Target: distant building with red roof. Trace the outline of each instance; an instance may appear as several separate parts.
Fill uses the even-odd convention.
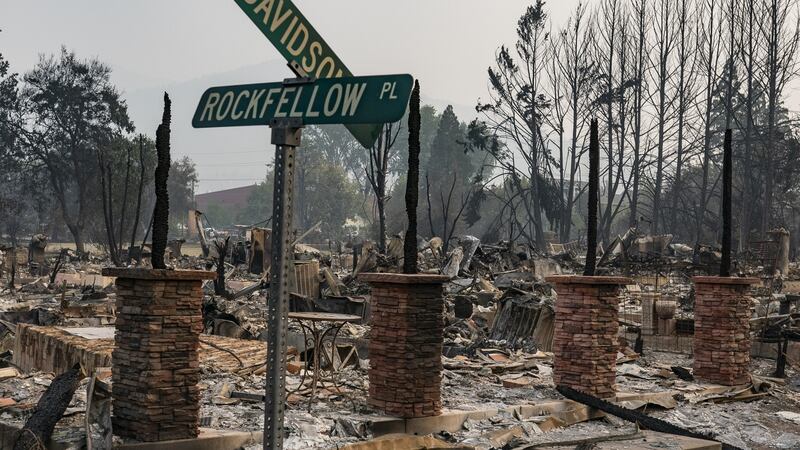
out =
[[[210,205],[214,205],[223,206],[227,209],[236,211],[245,208],[247,203],[248,198],[252,192],[256,189],[257,185],[254,185],[229,189],[201,194],[195,195],[196,209],[202,212],[208,212]]]

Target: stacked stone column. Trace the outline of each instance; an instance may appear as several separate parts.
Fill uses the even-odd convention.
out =
[[[448,278],[444,276],[417,274],[374,274],[360,274],[360,279],[371,284],[371,326],[369,348],[370,363],[369,376],[369,403],[389,415],[404,418],[433,416],[441,413],[441,383],[444,316],[443,284]]]
[[[751,285],[760,281],[755,278],[714,277],[694,277],[695,293],[693,354],[694,352],[693,375],[700,380],[725,385],[736,385],[748,383],[750,379],[749,370],[751,345],[750,334],[751,303],[748,294]]]
[[[198,350],[200,334],[203,330],[202,311],[202,280],[215,278],[214,272],[137,269],[104,269],[103,275],[117,277],[116,322],[115,345],[112,355],[112,390],[113,412],[112,421],[114,432],[117,436],[143,441],[158,441],[193,438],[198,435],[200,394],[198,386],[200,375]]]
[[[555,329],[553,345],[554,359],[553,378],[556,385],[563,385],[600,398],[612,398],[616,395],[615,382],[616,372],[618,320],[618,300],[620,286],[632,283],[629,279],[620,277],[580,276],[565,275],[548,277],[547,281],[553,284],[557,293],[555,305]]]

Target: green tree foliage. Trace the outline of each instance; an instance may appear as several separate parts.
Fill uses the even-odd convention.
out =
[[[18,108],[18,82],[16,74],[9,73],[9,63],[0,53],[0,175],[0,222],[3,226],[2,232],[6,233],[14,244],[23,225],[23,215],[27,212],[29,205],[21,194],[23,188],[22,179],[16,157],[18,156],[19,149],[15,131]]]
[[[448,106],[440,116],[437,129],[431,147],[431,153],[424,171],[422,186],[424,198],[422,208],[427,209],[422,216],[427,218],[428,230],[432,236],[439,236],[447,241],[458,232],[464,232],[465,212],[473,212],[478,208],[469,208],[473,195],[481,189],[480,182],[476,178],[481,166],[466,151],[465,143],[466,137],[466,126],[459,121],[453,110],[452,106]],[[449,247],[446,241],[445,248]]]
[[[7,164],[13,160],[15,150],[16,150],[15,128],[16,116],[19,108],[18,95],[18,78],[16,74],[9,72],[10,65],[0,53],[0,164]]]
[[[179,230],[187,223],[188,211],[194,207],[193,197],[194,193],[193,190],[199,179],[195,164],[189,157],[185,156],[172,162],[168,180],[168,188],[170,203],[170,229],[175,230],[171,233],[175,235],[179,234]]]
[[[296,171],[294,211],[295,217],[295,227],[302,232],[322,220],[320,236],[338,238],[343,236],[343,228],[346,220],[355,216],[359,202],[359,185],[349,177],[343,167],[320,158],[301,157],[302,160]],[[235,218],[240,224],[259,224],[263,225],[272,216],[272,199],[274,180],[274,172],[270,171],[264,183],[259,183],[254,191],[249,195],[246,206]],[[233,215],[227,214],[228,220],[223,219],[225,210],[206,212],[214,226],[223,226],[232,225]],[[218,213],[219,223],[215,222]]]
[[[111,81],[111,70],[96,59],[83,60],[63,48],[59,55],[42,56],[37,65],[21,79],[11,71],[9,64],[0,53],[0,225],[7,238],[14,239],[21,233],[45,232],[60,239],[65,226],[78,247],[89,241],[107,246],[114,241],[118,256],[128,243],[141,239],[151,220],[154,200],[153,177],[155,154],[153,139],[144,135],[133,135],[134,127],[128,116],[125,102]],[[172,162],[168,189],[172,200],[171,219],[173,225],[183,225],[186,220],[186,211],[192,206],[193,184],[197,182],[197,173],[190,158]]]
[[[133,131],[133,125],[128,116],[126,104],[110,80],[110,68],[96,59],[82,60],[72,53],[63,48],[59,56],[43,56],[34,69],[24,76],[25,84],[23,92],[33,126],[26,146],[33,161],[44,167],[64,220],[72,235],[77,248],[84,252],[86,224],[95,200],[90,197],[92,180],[97,171],[96,151],[111,142],[115,133]]]

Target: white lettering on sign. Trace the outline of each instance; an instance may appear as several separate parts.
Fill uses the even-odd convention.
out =
[[[347,84],[344,99],[344,105],[342,109],[342,115],[354,116],[357,110],[367,85],[367,83],[361,83],[358,85]]]
[[[260,113],[259,118],[264,118],[268,107],[269,106],[274,103],[272,99],[272,96],[280,92],[281,92],[281,88],[271,88],[267,93],[267,97]]]
[[[314,111],[313,109],[316,99],[319,87],[314,85],[309,103],[307,109],[306,113],[306,117],[313,118],[319,117],[319,111]]]
[[[384,94],[389,94],[389,99],[392,100],[397,99],[395,92],[396,82],[384,82],[382,86],[381,92],[378,99],[384,99]]]
[[[279,118],[283,118],[287,117],[287,113],[282,111],[281,110],[282,106],[288,103],[289,99],[286,95],[296,91],[296,88],[291,87],[283,89],[283,90],[275,111],[274,117]]]
[[[233,104],[234,98],[234,93],[229,91],[225,93],[220,101],[219,108],[217,112],[217,120],[224,120],[229,114]],[[223,109],[223,104],[225,106]]]
[[[239,104],[243,97],[250,97],[250,91],[243,91],[237,96],[232,109],[233,111],[231,115],[231,119],[238,120],[244,115],[244,111],[239,111]]]
[[[308,41],[309,34],[307,29],[305,25],[300,24],[294,34],[291,40],[287,46],[288,51],[294,56],[300,55],[306,45]],[[297,41],[302,32],[302,40],[298,45]]]
[[[244,0],[254,16],[253,20],[263,23],[262,31],[271,33],[269,37],[277,46],[276,39],[284,49],[280,50],[298,58],[298,62],[303,71],[318,78],[339,78],[345,75],[344,67],[335,60],[329,49],[325,55],[326,48],[322,40],[313,30],[309,24],[303,21],[291,2],[282,0]]]
[[[202,121],[213,119],[213,114],[214,109],[217,105],[220,99],[220,94],[215,92],[210,94],[207,100],[200,119]]]
[[[297,94],[295,97],[291,110],[289,114],[289,117],[295,118],[299,118],[303,117],[303,116],[302,112],[298,111],[297,110],[298,103],[302,95],[303,87],[299,87]]]
[[[339,108],[342,98],[342,88],[341,84],[334,84],[329,90],[325,100],[324,105],[323,112],[326,117],[332,117],[336,112]],[[331,98],[334,93],[336,93],[336,100],[331,105]]]
[[[318,55],[321,56],[323,48],[320,43],[315,41],[311,44],[309,49],[310,59],[305,56],[302,58],[302,62],[301,66],[306,73],[312,73],[316,65]]]
[[[283,44],[286,44],[286,40],[287,40],[291,32],[296,24],[299,18],[295,17],[294,17],[289,25],[283,35],[280,42]]]
[[[256,115],[258,103],[261,97],[266,91],[264,88],[259,90],[254,90],[254,92],[250,99],[245,115],[245,119],[251,118],[255,119],[257,117]]]
[[[332,81],[328,87],[315,85],[301,86],[266,87],[253,86],[224,88],[207,94],[198,108],[199,114],[198,122],[250,121],[267,120],[273,118],[298,118],[317,119],[321,117],[334,119],[358,116],[360,107],[366,96],[368,86],[367,82],[348,82]],[[390,96],[391,89],[387,87],[385,95]]]

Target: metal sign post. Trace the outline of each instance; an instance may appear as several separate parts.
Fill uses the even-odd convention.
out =
[[[270,124],[272,131],[272,142],[275,146],[273,208],[272,254],[270,292],[267,308],[267,376],[266,383],[264,448],[277,450],[283,447],[283,429],[286,389],[287,326],[289,303],[288,274],[291,269],[292,243],[293,186],[296,149],[300,144],[303,125],[337,123],[354,125],[395,122],[404,116],[414,79],[409,75],[383,75],[366,77],[349,77],[319,80],[310,76],[285,80],[281,83],[268,83],[210,88],[201,97],[192,124],[196,128],[226,127]]]
[[[292,259],[291,233],[293,210],[293,191],[295,152],[301,141],[302,121],[297,119],[276,119],[271,125],[272,142],[275,146],[273,208],[272,253],[270,292],[268,303],[267,346],[267,371],[265,399],[265,434],[263,440],[264,449],[283,449],[283,429],[286,388],[285,383],[287,348],[286,341],[289,304],[289,294],[288,277]]]

